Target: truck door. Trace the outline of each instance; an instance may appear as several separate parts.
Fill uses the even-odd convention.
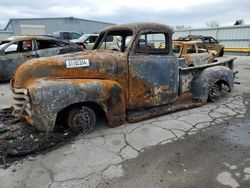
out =
[[[166,31],[156,31],[145,30],[141,31],[135,40],[129,56],[129,95],[128,108],[132,109],[150,107],[166,104],[171,102],[175,100],[177,96],[178,88],[178,83],[179,69],[178,65],[177,58],[173,56],[171,49],[171,34]]]

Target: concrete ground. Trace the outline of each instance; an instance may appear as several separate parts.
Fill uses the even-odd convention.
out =
[[[242,84],[236,85],[232,92],[224,95],[220,101],[213,103],[209,103],[201,107],[169,114],[137,123],[128,124],[115,128],[108,128],[100,123],[95,131],[88,135],[80,135],[76,137],[75,141],[43,155],[39,155],[34,158],[24,160],[6,169],[0,169],[0,186],[6,188],[21,187],[46,187],[55,188],[64,187],[68,188],[77,187],[183,187],[250,187],[250,88],[250,57],[238,57],[235,66],[235,70],[239,70],[237,81]],[[8,84],[0,85],[0,108],[10,107],[10,98]]]

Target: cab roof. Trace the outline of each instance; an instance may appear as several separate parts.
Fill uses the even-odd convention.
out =
[[[189,41],[181,40],[173,40],[173,43],[176,44],[191,44],[204,43],[200,40],[193,40]]]
[[[157,23],[143,22],[141,23],[132,23],[117,25],[108,26],[108,27],[104,29],[104,31],[109,30],[114,30],[129,29],[135,31],[137,31],[143,29],[154,29],[165,30],[171,33],[173,33],[173,29],[169,26],[164,24]]]
[[[55,38],[46,36],[42,36],[30,35],[27,35],[23,36],[13,36],[6,39],[8,41],[12,41],[17,40],[15,41],[22,40],[35,40],[33,39],[40,40],[56,40]]]

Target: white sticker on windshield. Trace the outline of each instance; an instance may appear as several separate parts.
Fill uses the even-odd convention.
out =
[[[84,67],[88,67],[89,65],[89,60],[87,59],[83,59],[79,60],[70,60],[66,61],[66,68],[71,68]]]

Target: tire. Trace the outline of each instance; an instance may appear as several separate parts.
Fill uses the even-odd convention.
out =
[[[85,134],[87,134],[93,131],[96,123],[96,113],[90,108],[86,106],[81,106],[83,107],[79,107],[71,109],[68,113],[67,118],[67,124],[70,129],[71,130],[75,132],[80,132],[80,131]]]
[[[214,102],[220,99],[221,98],[221,94],[222,88],[221,84],[217,83],[215,83],[212,87],[209,93],[209,96],[208,97],[209,101]]]

